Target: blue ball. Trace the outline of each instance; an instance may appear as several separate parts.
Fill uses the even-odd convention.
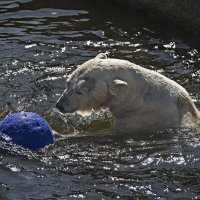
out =
[[[54,139],[52,131],[50,127],[46,121],[38,115],[34,113],[30,112],[17,112],[19,113],[14,113],[8,116],[0,125],[0,136],[4,136],[5,137],[10,138],[10,141],[18,145],[28,148],[32,149],[37,150],[46,146],[53,143]]]

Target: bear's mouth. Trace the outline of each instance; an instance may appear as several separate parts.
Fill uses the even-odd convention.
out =
[[[57,106],[56,107],[60,112],[65,114],[66,113],[74,113],[74,112],[78,110],[74,108],[66,108],[62,107],[62,108]]]

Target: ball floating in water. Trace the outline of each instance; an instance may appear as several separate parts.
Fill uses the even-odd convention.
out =
[[[28,148],[36,150],[45,147],[45,146],[53,143],[54,139],[52,131],[50,127],[46,121],[38,115],[34,113],[30,112],[17,112],[19,113],[14,113],[10,115],[4,120],[2,122],[0,125],[0,136],[4,135],[11,139],[9,140],[12,142],[18,145]]]

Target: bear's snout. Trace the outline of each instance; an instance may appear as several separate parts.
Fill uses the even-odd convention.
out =
[[[77,107],[75,105],[77,104],[71,104],[69,101],[69,99],[67,99],[62,96],[57,102],[55,105],[56,108],[62,113],[72,113],[76,111],[77,111]]]

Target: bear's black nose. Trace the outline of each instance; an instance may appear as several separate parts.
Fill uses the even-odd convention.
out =
[[[63,107],[58,101],[55,106],[58,110],[62,112],[63,111]]]

